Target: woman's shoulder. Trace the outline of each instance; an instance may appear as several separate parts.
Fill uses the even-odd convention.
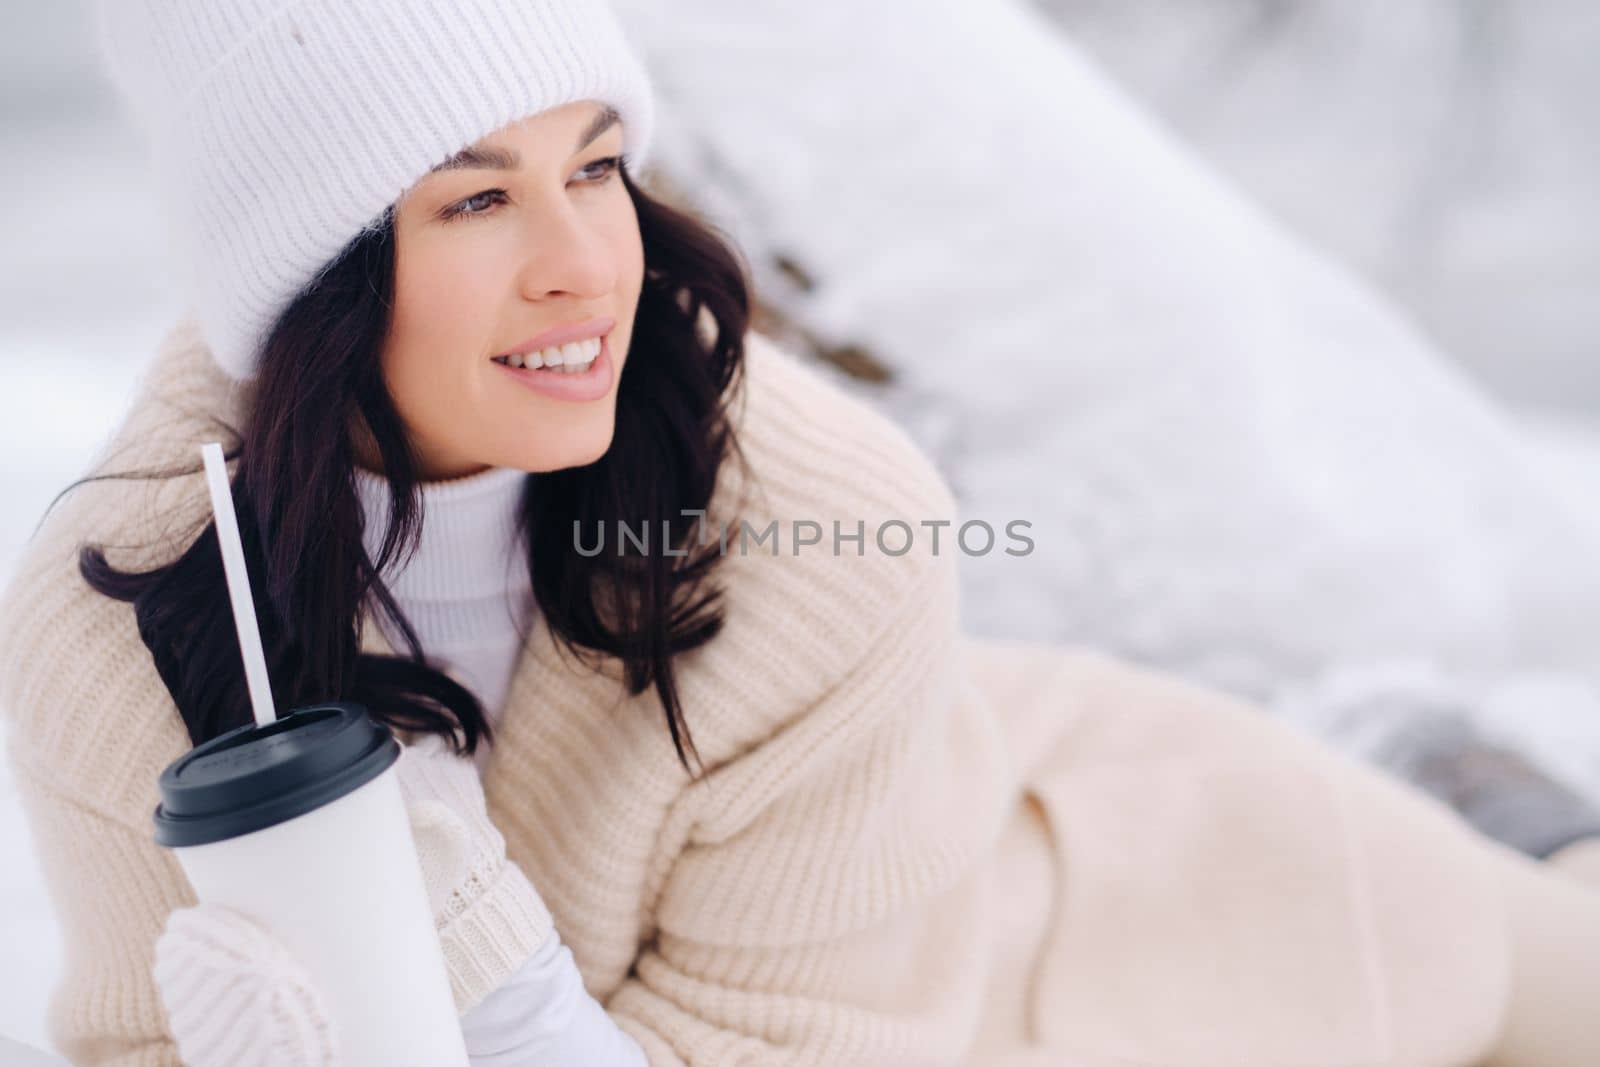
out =
[[[825,517],[930,520],[949,519],[956,507],[948,482],[909,434],[858,391],[843,384],[831,369],[809,364],[766,335],[752,329],[746,334],[744,388],[735,405],[732,421],[753,482],[783,506],[830,513]]]
[[[693,662],[686,681],[703,718],[724,703],[739,709],[725,729],[732,751],[795,720],[867,663],[908,641],[933,651],[952,646],[957,632],[954,530],[935,526],[952,521],[955,505],[946,481],[905,431],[866,402],[758,333],[747,339],[745,387],[732,419],[743,457],[718,488],[706,537],[720,540],[717,581],[724,594],[725,629]],[[738,687],[737,700],[726,700],[729,684]]]
[[[78,571],[76,547],[57,537],[33,546],[13,575],[0,602],[0,705],[10,757],[20,772],[104,816],[126,823],[143,821],[154,801],[157,777],[164,765],[188,748],[187,733],[141,637],[133,607],[91,590]]]
[[[203,528],[208,505],[203,475],[198,468],[198,445],[218,432],[216,419],[229,419],[229,385],[214,366],[193,322],[186,318],[170,331],[145,372],[132,405],[85,477],[50,509],[19,556],[0,599],[0,713],[8,721],[8,744],[15,758],[30,761],[64,788],[104,791],[110,803],[130,779],[118,769],[138,764],[139,796],[145,795],[143,772],[186,746],[184,731],[139,633],[133,607],[91,590],[78,569],[79,550],[87,544],[104,548],[108,561],[121,569],[144,570],[174,559]],[[136,476],[190,470],[194,472],[157,477]],[[107,744],[108,734],[121,732],[116,744]]]
[[[167,331],[140,376],[132,400],[81,479],[66,488],[44,516],[22,556],[22,568],[61,568],[65,555],[75,555],[76,547],[84,543],[106,545],[122,567],[147,567],[163,563],[181,552],[199,531],[195,522],[207,513],[207,498],[199,448],[211,440],[233,445],[242,408],[240,388],[216,366],[192,316],[186,316]]]

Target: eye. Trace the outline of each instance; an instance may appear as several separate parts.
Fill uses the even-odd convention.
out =
[[[447,222],[462,218],[477,217],[491,214],[493,206],[508,201],[507,190],[496,188],[482,191],[449,206],[440,212],[440,217]],[[609,181],[627,162],[628,157],[624,154],[595,160],[578,171],[584,184],[601,185]]]
[[[602,184],[611,178],[625,162],[626,156],[615,155],[596,160],[580,169],[579,173],[594,172],[592,176],[586,180],[592,184]]]
[[[504,201],[506,194],[504,189],[491,189],[482,191],[449,206],[440,214],[444,221],[452,221],[459,218],[480,216],[490,213],[488,205],[479,211],[468,207],[488,199],[495,203]]]

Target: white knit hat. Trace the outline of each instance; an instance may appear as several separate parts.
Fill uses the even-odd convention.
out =
[[[420,177],[462,148],[520,119],[577,100],[608,102],[620,114],[631,170],[642,168],[655,119],[648,75],[603,0],[104,0],[99,5],[100,46],[111,77],[151,141],[153,172],[203,333],[218,363],[234,378],[249,377],[276,318],[336,255]]]

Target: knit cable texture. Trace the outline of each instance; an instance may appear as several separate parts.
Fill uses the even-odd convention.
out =
[[[707,518],[712,527],[741,518],[758,531],[778,521],[783,545],[732,546],[718,567],[727,625],[712,643],[681,657],[679,688],[706,775],[692,781],[677,760],[655,692],[628,693],[616,662],[579,663],[559,649],[539,616],[518,662],[483,780],[489,814],[504,836],[510,865],[536,887],[591,992],[659,1067],[683,1064],[958,1064],[976,1029],[988,967],[991,888],[982,860],[1010,811],[1015,786],[996,719],[963,673],[958,652],[953,555],[930,553],[926,538],[900,557],[876,551],[875,534],[888,521],[950,520],[955,506],[947,486],[900,429],[754,332],[749,334],[745,392],[732,413],[747,464],[726,463]],[[149,825],[160,769],[190,746],[181,722],[139,636],[131,608],[89,591],[75,572],[74,552],[83,541],[105,543],[114,564],[150,566],[170,558],[196,536],[206,514],[203,478],[192,474],[167,480],[98,482],[71,493],[43,525],[0,605],[0,705],[9,719],[9,752],[67,943],[50,1022],[54,1042],[79,1064],[177,1064],[151,973],[153,945],[168,914],[194,897],[172,856],[154,844]],[[216,417],[237,426],[246,394],[216,368],[193,320],[170,336],[126,422],[101,459],[106,470],[190,467],[195,443],[221,435]],[[864,524],[864,546],[792,548],[795,523],[838,519],[847,534]],[[465,939],[464,959],[483,960],[500,941],[491,930],[490,943]],[[362,636],[378,651],[382,636],[370,625]]]
[[[242,913],[213,904],[173,911],[157,944],[154,973],[181,1056],[187,1067],[275,1067],[292,1064],[307,1067],[337,1067],[337,1053],[331,1026],[313,980],[279,940]]]

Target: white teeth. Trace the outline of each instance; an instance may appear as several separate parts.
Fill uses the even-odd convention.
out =
[[[602,346],[601,338],[592,338],[584,341],[574,342],[523,355],[515,354],[495,358],[513,367],[535,369],[547,368],[563,373],[581,373],[589,368]]]

